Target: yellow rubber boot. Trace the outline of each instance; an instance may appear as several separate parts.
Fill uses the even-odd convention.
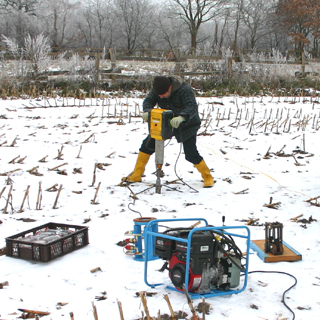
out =
[[[149,154],[144,153],[140,151],[138,155],[138,156],[134,170],[131,174],[126,177],[126,181],[130,183],[136,182],[140,182],[141,181],[141,177],[145,170],[145,166],[146,166],[149,160],[150,156]]]
[[[206,164],[204,160],[202,160],[199,164],[195,165],[194,165],[201,174],[204,181],[204,188],[210,188],[213,186],[214,182],[212,175],[211,176],[210,171]]]

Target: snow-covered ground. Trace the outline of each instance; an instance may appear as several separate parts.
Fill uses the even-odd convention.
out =
[[[117,243],[129,237],[125,233],[133,229],[135,217],[153,217],[159,219],[192,218],[205,218],[211,225],[220,226],[225,215],[225,226],[246,226],[248,219],[254,219],[256,225],[249,225],[252,240],[265,238],[264,222],[283,222],[283,240],[302,255],[302,261],[290,262],[264,263],[253,250],[250,250],[248,271],[273,271],[281,273],[249,273],[247,289],[238,294],[208,298],[206,302],[210,305],[210,312],[205,319],[293,319],[293,315],[281,302],[283,293],[297,281],[296,285],[285,294],[285,302],[294,313],[296,319],[319,319],[320,306],[319,291],[320,282],[319,202],[310,199],[320,196],[319,144],[320,107],[317,99],[256,97],[197,98],[203,123],[199,131],[198,148],[212,172],[216,183],[212,189],[202,189],[201,176],[193,166],[185,160],[180,146],[174,139],[165,142],[165,159],[163,184],[181,178],[186,184],[179,182],[169,185],[177,190],[164,187],[157,194],[154,187],[144,190],[156,182],[154,156],[149,162],[142,183],[130,185],[130,189],[119,185],[121,178],[129,174],[133,169],[141,142],[148,132],[148,127],[138,115],[142,104],[141,98],[114,98],[77,100],[57,98],[56,99],[18,100],[0,100],[0,201],[0,248],[5,247],[5,238],[49,222],[88,226],[90,245],[47,263],[23,260],[2,255],[0,259],[0,282],[9,282],[0,291],[0,319],[17,319],[23,313],[17,309],[37,310],[51,313],[43,319],[68,319],[73,317],[77,320],[94,319],[92,302],[96,306],[99,319],[121,319],[117,301],[121,302],[125,319],[141,319],[144,309],[140,297],[135,293],[144,291],[157,293],[146,298],[150,316],[157,318],[159,309],[162,315],[170,313],[164,294],[168,294],[173,310],[186,312],[188,320],[192,315],[184,294],[167,289],[170,282],[167,272],[161,273],[157,271],[163,264],[163,259],[148,262],[148,276],[151,282],[159,281],[165,284],[153,289],[144,283],[144,264],[127,255]],[[43,191],[40,210],[36,210],[40,183]],[[45,191],[55,185],[62,189],[57,201],[57,192]],[[246,251],[245,243],[235,240],[241,250]],[[279,204],[276,209],[266,207],[270,202]],[[28,185],[29,194],[20,211]],[[196,308],[201,299],[194,299],[193,303]],[[11,197],[7,198],[12,184]],[[90,272],[95,268],[101,268],[96,272]]]

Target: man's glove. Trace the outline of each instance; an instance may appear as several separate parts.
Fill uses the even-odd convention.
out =
[[[185,118],[181,116],[177,116],[179,117],[175,117],[171,119],[170,124],[173,128],[178,128],[180,124],[184,121],[185,121]]]
[[[143,120],[143,121],[147,122],[149,117],[149,112],[143,112],[141,116],[142,116]]]

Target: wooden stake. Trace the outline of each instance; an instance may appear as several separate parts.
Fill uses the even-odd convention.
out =
[[[53,186],[45,190],[46,191],[51,192],[55,192],[59,189],[57,189],[58,184],[54,184]]]
[[[17,169],[4,173],[0,174],[0,176],[7,176],[15,172],[22,170],[23,169]]]
[[[4,192],[6,188],[6,186],[5,186],[0,193],[0,197],[1,199],[2,195]]]
[[[298,218],[299,218],[303,216],[303,214],[301,214],[295,217],[290,219],[292,221],[296,222]]]
[[[8,194],[6,204],[4,210],[3,208],[3,213],[6,214],[7,212],[7,210],[10,199],[12,199],[12,190],[13,186],[11,184]]]
[[[320,198],[320,196],[316,196],[318,197],[310,198],[309,200],[305,200],[305,202],[310,202],[316,200]]]
[[[21,157],[18,161],[17,159],[17,163],[21,163],[19,164],[23,163],[24,159],[25,160],[27,156],[26,156],[22,158]]]
[[[165,293],[164,298],[166,301],[168,305],[170,312],[172,320],[176,320],[177,319],[173,310],[171,303],[167,294],[166,295]]]
[[[183,286],[183,290],[186,296],[188,304],[193,316],[193,320],[200,320],[197,314],[195,309],[194,308],[191,300],[189,296],[187,291],[186,290],[184,283]]]
[[[68,165],[68,163],[63,163],[65,164],[62,164],[53,168],[47,170],[49,171],[53,171],[60,167],[65,166],[63,165]]]
[[[25,309],[17,309],[20,311],[24,313],[30,314],[37,315],[41,316],[50,315],[50,312],[40,311]],[[28,316],[28,318],[32,318],[30,317]]]
[[[20,155],[16,157],[9,162],[9,164],[14,164],[16,159],[17,159],[21,156]]]
[[[20,209],[18,212],[20,213],[23,212],[23,207],[26,199],[29,193],[30,185],[28,185],[23,199]]]
[[[122,306],[121,302],[117,300],[118,308],[119,308],[120,318],[122,320],[124,320],[123,309],[122,311]]]
[[[60,151],[58,148],[58,156],[53,159],[62,160],[64,160],[60,158],[64,155],[62,153],[64,146],[61,146],[61,147]]]
[[[31,174],[39,176],[41,176],[44,174],[40,174],[37,169],[40,167],[38,166],[34,167],[31,169],[26,171],[29,172]]]
[[[77,158],[80,158],[80,154],[82,149],[82,145],[81,144],[80,148]]]
[[[130,190],[131,194],[131,195],[134,200],[138,200],[138,197],[137,196],[132,190],[129,186],[130,185],[124,185]]]
[[[62,189],[62,184],[61,184],[58,190],[58,191],[53,207],[53,209],[57,209],[57,206],[56,208],[58,200],[58,199]]]
[[[96,172],[97,164],[96,162],[94,166],[93,179],[91,187],[93,187],[95,183],[96,177]]]
[[[39,188],[38,193],[36,206],[36,210],[40,210],[41,208],[42,193],[41,182],[39,182]]]
[[[145,292],[140,292],[140,296],[142,301],[143,307],[144,305],[144,309],[146,313],[147,320],[152,320],[150,316],[149,311],[147,305],[146,297],[145,296]]]
[[[48,155],[39,160],[39,162],[47,162],[46,159],[48,156]]]
[[[268,159],[270,157],[270,153],[269,152],[271,148],[271,145],[268,149],[267,153],[265,154],[264,159]]]
[[[3,289],[4,286],[9,286],[9,282],[7,281],[0,283],[0,289]]]
[[[94,198],[91,202],[91,204],[100,204],[96,202],[97,195],[101,184],[101,182],[99,182],[98,186],[97,186]]]
[[[93,138],[95,134],[94,133],[92,134],[83,142],[81,143],[88,143],[92,136]]]
[[[246,193],[247,190],[248,192],[249,188],[247,188],[238,192],[233,193],[236,194],[241,194]]]
[[[16,137],[11,144],[10,147],[14,147],[16,143],[17,137]]]
[[[206,315],[205,311],[205,307],[206,307],[205,303],[205,299],[203,296],[202,301],[202,320],[205,320],[205,313]]]
[[[93,311],[94,317],[95,320],[98,320],[98,316],[96,306],[95,307],[94,302],[92,302]]]

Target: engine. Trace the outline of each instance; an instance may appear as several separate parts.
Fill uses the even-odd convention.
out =
[[[161,236],[156,236],[155,249],[155,254],[167,262],[162,269],[169,269],[169,276],[175,288],[181,291],[185,282],[186,272],[189,272],[188,292],[206,293],[212,290],[226,290],[238,287],[240,282],[240,274],[242,270],[241,262],[242,254],[234,242],[231,236],[227,236],[221,231],[195,231],[192,235],[190,249],[190,257],[189,270],[186,270],[187,247],[187,243],[179,240],[179,238],[187,239],[191,229],[183,229],[178,228],[165,230],[164,234],[177,238],[175,240],[166,238]]]

